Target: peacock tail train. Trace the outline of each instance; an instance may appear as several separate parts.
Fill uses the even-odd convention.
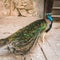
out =
[[[1,47],[8,44],[12,43],[12,44],[14,47],[13,46],[14,50],[15,51],[18,53],[20,52],[22,54],[26,54],[31,48],[34,44],[39,33],[41,33],[46,29],[47,25],[46,21],[43,19],[42,20],[38,20],[33,22],[27,26],[21,29],[14,33],[10,36],[4,39],[0,39],[0,47]],[[15,53],[15,52],[14,51],[14,53]]]

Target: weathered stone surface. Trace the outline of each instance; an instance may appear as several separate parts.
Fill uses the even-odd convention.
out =
[[[27,16],[28,13],[27,12],[25,9],[24,9],[20,10],[20,11],[23,16]]]
[[[18,16],[18,11],[15,9],[13,12],[13,16]]]
[[[11,15],[12,14],[13,16],[18,16],[17,7],[23,16],[24,15],[24,16],[32,16],[33,13],[33,3],[32,0],[11,0],[11,1],[6,1],[6,2],[0,1],[0,7],[1,9],[0,10],[2,12],[0,13],[0,17],[1,15],[3,16],[4,15],[6,16],[7,15],[8,16],[9,14]],[[3,9],[2,7],[4,7]],[[10,14],[10,13],[12,13]],[[12,8],[12,9],[11,8]],[[31,14],[31,15],[30,15]]]
[[[29,10],[28,13],[33,14],[35,12],[33,10]]]
[[[19,15],[19,11],[22,15],[24,15],[24,16],[36,16],[39,15],[40,16],[41,14],[40,13],[42,13],[42,10],[43,8],[42,8],[42,3],[40,2],[40,0],[11,0],[11,1],[8,0],[5,3],[4,0],[0,0],[0,11],[1,11],[0,16],[2,15],[2,16],[18,16]],[[41,6],[40,6],[41,3]],[[41,0],[42,1],[42,0]],[[3,7],[2,6],[3,6]],[[37,7],[38,6],[38,7]],[[2,14],[3,14],[3,15]],[[40,15],[39,14],[40,14]]]

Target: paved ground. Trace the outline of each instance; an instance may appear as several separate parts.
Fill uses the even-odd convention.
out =
[[[33,48],[30,52],[30,53],[25,56],[27,58],[23,59],[25,58],[23,56],[19,56],[11,54],[6,56],[0,56],[0,60],[56,60],[60,60],[60,22],[58,23],[59,22],[54,22],[53,26],[49,33],[46,34],[48,35],[46,35],[44,43],[41,44],[40,39],[39,39],[37,44],[36,47]],[[20,17],[21,18],[17,17],[19,18],[16,17],[12,18],[10,17],[8,18],[9,17],[0,19],[0,39],[4,38],[10,35],[16,31],[20,28],[22,28],[22,25],[24,27],[26,25],[36,20],[37,19],[39,18],[33,17],[35,18],[31,17],[26,18]],[[31,19],[30,20],[30,18],[31,18]]]

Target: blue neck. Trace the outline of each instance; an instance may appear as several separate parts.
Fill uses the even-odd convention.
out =
[[[52,16],[50,15],[52,14],[48,14],[47,16],[48,20],[52,22],[53,20]]]

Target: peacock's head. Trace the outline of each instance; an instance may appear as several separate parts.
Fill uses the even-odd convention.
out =
[[[52,19],[51,13],[47,13],[46,16],[47,19],[51,22],[53,22],[53,17]]]

